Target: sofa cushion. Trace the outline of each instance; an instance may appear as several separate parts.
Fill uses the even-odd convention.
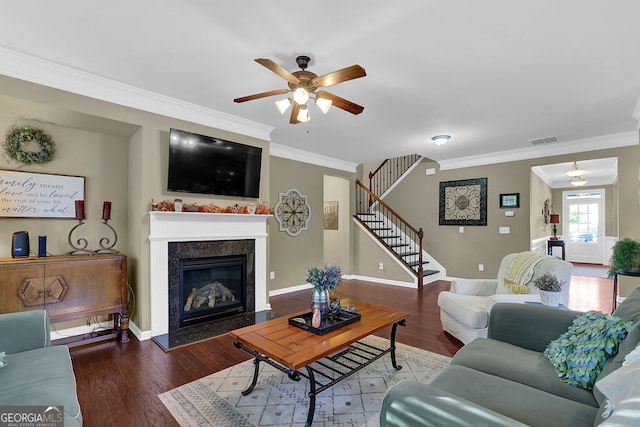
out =
[[[596,384],[607,376],[621,367],[627,354],[631,352],[640,342],[640,322],[634,325],[634,326],[624,339],[619,343],[618,352],[614,357],[608,359],[596,381]],[[601,406],[604,399],[603,395],[599,392],[598,388],[594,387],[593,392],[595,398]]]
[[[438,297],[438,306],[461,323],[469,327],[482,329],[487,327],[488,323],[488,314],[485,308],[486,297],[467,295],[459,295],[448,292],[441,292]]]
[[[77,399],[75,378],[68,349],[65,345],[40,348],[6,356],[7,366],[0,370],[0,405],[13,405],[64,406],[64,412],[65,426],[81,425],[82,422],[79,403]]]
[[[602,370],[607,359],[617,353],[619,344],[633,326],[632,322],[623,320],[616,316],[598,313],[589,312],[580,314],[566,332],[547,346],[544,353],[555,368],[561,380],[570,384],[590,390]]]
[[[598,404],[590,391],[572,386],[559,380],[556,371],[545,356],[540,352],[530,350],[515,346],[504,342],[491,339],[479,339],[467,344],[456,353],[451,364],[463,366],[512,381],[524,384],[534,388],[592,406],[597,408]]]
[[[606,398],[596,420],[596,425],[605,426],[637,426],[640,418],[640,407],[637,400],[640,399],[640,361],[628,364],[620,368],[603,379],[597,382],[595,386]]]
[[[508,380],[463,366],[457,365],[452,365],[434,379],[431,385],[445,391],[528,425],[533,426],[570,426],[574,427],[585,426],[592,426],[598,410],[595,407],[557,396],[517,382]]]
[[[616,309],[613,314],[625,320],[630,320],[636,323],[640,321],[640,287],[638,287],[632,291]]]

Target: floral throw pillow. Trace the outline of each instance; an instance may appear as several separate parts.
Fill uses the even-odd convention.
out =
[[[579,314],[568,330],[546,347],[544,353],[554,367],[559,377],[562,381],[577,387],[591,390],[607,359],[617,353],[619,344],[633,326],[633,322],[623,320],[616,316],[591,312]]]

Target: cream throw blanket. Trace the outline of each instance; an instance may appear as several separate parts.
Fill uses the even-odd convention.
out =
[[[531,252],[521,252],[506,266],[503,279],[504,285],[510,288],[514,294],[526,294],[530,293],[530,290],[526,283],[530,281],[533,275],[534,268],[547,257],[546,256]]]

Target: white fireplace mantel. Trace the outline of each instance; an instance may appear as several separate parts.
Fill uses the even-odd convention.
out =
[[[169,330],[168,297],[168,242],[231,240],[255,240],[255,312],[267,310],[271,308],[267,301],[267,219],[271,215],[227,214],[221,214],[190,212],[171,212],[151,211],[150,216],[150,287],[151,309],[151,336],[155,336],[167,334]]]

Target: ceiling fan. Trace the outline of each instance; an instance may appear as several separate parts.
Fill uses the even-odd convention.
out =
[[[276,102],[276,106],[283,115],[288,106],[292,106],[290,118],[290,123],[295,124],[309,121],[310,117],[306,104],[309,99],[314,99],[317,106],[325,113],[330,109],[332,105],[336,107],[356,115],[361,113],[365,108],[350,101],[320,89],[346,81],[366,76],[366,70],[357,64],[320,76],[306,70],[311,58],[307,56],[297,56],[296,61],[301,70],[290,73],[270,59],[259,58],[255,61],[287,80],[289,88],[269,91],[234,99],[234,102],[239,103],[277,95],[285,95],[293,92],[292,98],[288,97]]]

